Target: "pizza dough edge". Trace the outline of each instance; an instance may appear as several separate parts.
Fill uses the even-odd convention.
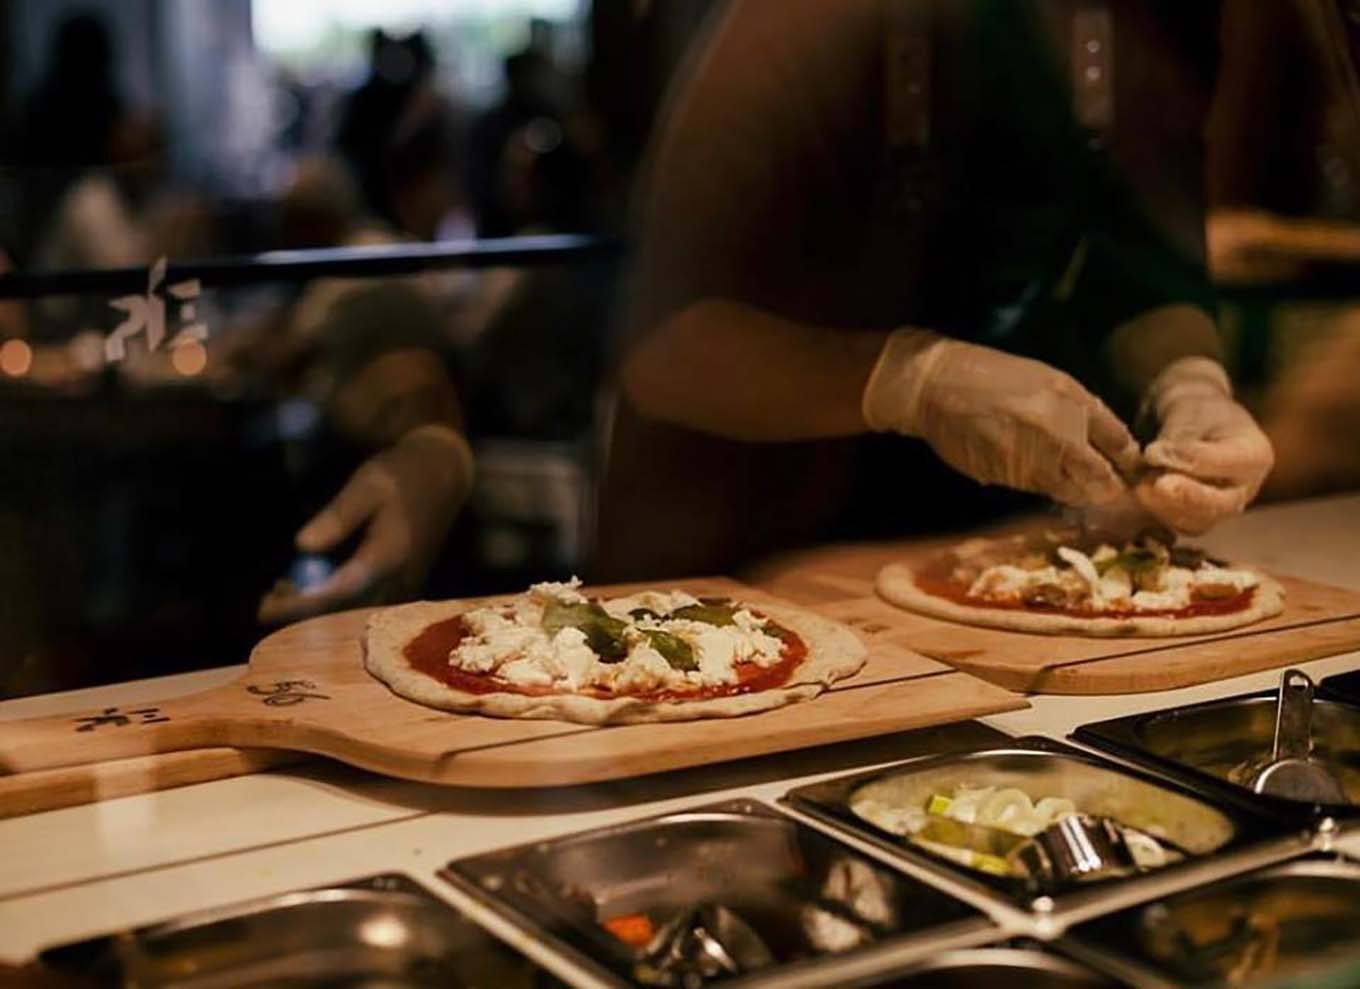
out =
[[[1183,619],[1160,616],[1132,616],[1125,618],[1090,618],[968,606],[929,593],[916,586],[914,569],[903,563],[891,563],[882,568],[874,581],[877,593],[891,604],[924,615],[971,626],[1049,635],[1070,634],[1093,637],[1161,638],[1193,636],[1237,629],[1279,615],[1284,609],[1285,590],[1278,582],[1254,567],[1234,566],[1255,573],[1260,581],[1249,607],[1241,611],[1223,615],[1206,615]]]
[[[598,726],[735,717],[755,713],[814,698],[833,682],[857,673],[866,663],[868,650],[856,633],[839,623],[799,608],[756,602],[751,606],[798,634],[808,646],[808,656],[786,686],[762,692],[692,701],[651,702],[634,698],[602,699],[565,694],[537,697],[506,692],[474,694],[452,688],[410,667],[402,653],[407,642],[434,622],[445,620],[489,603],[419,601],[383,609],[368,618],[363,644],[365,668],[398,696],[423,705],[460,714],[476,714],[506,718],[559,720]]]

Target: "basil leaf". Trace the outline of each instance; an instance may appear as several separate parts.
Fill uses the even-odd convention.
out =
[[[730,605],[706,604],[686,606],[678,609],[671,614],[670,618],[696,621],[720,627],[735,625],[734,615],[737,609]]]
[[[585,635],[588,646],[606,663],[618,662],[626,658],[628,650],[623,638],[626,623],[609,615],[598,602],[565,603],[553,600],[545,606],[542,624],[544,630],[550,637],[567,627],[577,628]]]
[[[699,667],[692,645],[679,636],[659,630],[643,630],[651,645],[667,662],[672,669],[684,672],[698,671]]]

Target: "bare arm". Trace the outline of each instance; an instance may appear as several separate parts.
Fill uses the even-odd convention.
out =
[[[861,395],[888,333],[881,331],[836,331],[792,321],[735,301],[710,298],[683,309],[654,330],[636,350],[622,372],[625,391],[641,413],[730,438],[753,441],[777,441],[853,435],[867,430],[861,412]]]

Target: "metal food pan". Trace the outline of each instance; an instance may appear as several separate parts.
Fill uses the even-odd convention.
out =
[[[844,989],[1003,989],[1121,989],[1125,984],[1111,979],[1085,964],[1068,958],[1036,944],[1019,944],[947,951],[883,978],[857,983]]]
[[[1312,727],[1316,754],[1328,762],[1352,800],[1351,804],[1306,804],[1254,792],[1228,779],[1229,770],[1251,759],[1268,759],[1272,746],[1278,692],[1274,689],[1191,705],[1113,719],[1080,727],[1073,735],[1078,740],[1191,782],[1197,789],[1234,794],[1283,819],[1300,823],[1327,816],[1341,821],[1360,817],[1360,707],[1342,700],[1328,689],[1319,690],[1313,705]]]
[[[44,950],[38,960],[48,971],[86,985],[136,987],[140,989],[263,989],[267,987],[324,987],[328,989],[435,989],[550,989],[564,984],[480,928],[450,906],[402,875],[381,875],[333,887],[279,895],[189,915],[179,919]]]
[[[1043,738],[1022,738],[1006,746],[923,759],[797,788],[783,798],[791,807],[870,844],[925,873],[942,876],[948,884],[991,900],[1055,916],[1064,911],[1077,911],[1083,916],[1110,910],[1235,867],[1239,870],[1296,854],[1302,839],[1280,821],[1254,812],[1247,804],[1225,799],[1211,799],[1176,782],[1112,763],[1092,754]],[[1189,859],[1143,875],[1099,880],[1057,890],[1037,891],[1021,879],[978,871],[941,856],[865,819],[851,808],[853,797],[866,787],[889,788],[901,805],[924,808],[933,794],[949,794],[959,785],[1017,787],[1035,800],[1048,796],[1068,797],[1084,813],[1108,817],[1170,841],[1189,852]]]
[[[1096,963],[1121,973],[1142,986],[1197,986],[1278,985],[1285,979],[1291,985],[1322,984],[1340,986],[1360,985],[1360,864],[1345,858],[1316,855],[1228,879],[1081,925],[1070,934],[1073,950]]]
[[[715,972],[702,982],[749,986],[775,980],[779,986],[822,986],[900,966],[929,952],[993,941],[997,932],[979,913],[935,889],[900,874],[761,803],[739,800],[617,825],[549,841],[455,861],[442,874],[504,915],[509,921],[617,985],[664,984],[668,973],[658,970],[640,941],[632,948],[604,926],[643,916],[645,929],[658,931],[702,904],[717,905],[735,914],[769,951],[766,961],[731,973]]]

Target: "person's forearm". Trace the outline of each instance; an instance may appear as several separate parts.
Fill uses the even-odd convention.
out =
[[[1202,308],[1188,304],[1174,304],[1150,310],[1118,327],[1107,340],[1107,355],[1121,383],[1135,394],[1142,394],[1167,366],[1185,357],[1201,356],[1221,361],[1222,355],[1221,341],[1214,321]]]
[[[692,304],[651,329],[625,360],[621,374],[625,395],[643,415],[733,439],[752,441],[784,441],[856,435],[867,430],[860,407],[864,388],[888,334],[884,331],[840,330],[793,322],[736,301],[712,299]]]

